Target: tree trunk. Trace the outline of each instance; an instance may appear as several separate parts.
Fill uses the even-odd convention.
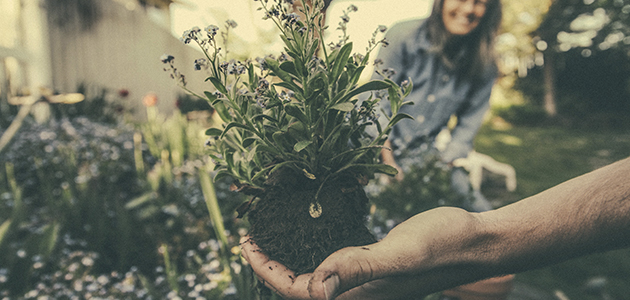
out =
[[[544,86],[545,90],[544,101],[544,108],[548,116],[553,117],[557,115],[556,101],[555,82],[555,73],[552,55],[547,55],[546,60],[544,64]]]

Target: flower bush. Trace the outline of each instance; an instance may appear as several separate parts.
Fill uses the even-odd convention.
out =
[[[375,212],[372,217],[372,227],[377,236],[384,237],[388,230],[397,224],[419,213],[441,206],[450,206],[461,207],[468,196],[461,195],[452,189],[451,182],[451,176],[452,168],[440,160],[439,155],[435,150],[425,150],[417,159],[401,181],[394,181],[385,185],[375,182],[368,185],[367,190],[374,207]]]
[[[398,108],[409,103],[402,101],[412,86],[401,87],[387,78],[359,84],[360,75],[369,62],[369,53],[385,41],[376,39],[376,33],[385,29],[378,27],[364,54],[352,54],[352,44],[347,42],[344,24],[348,22],[347,11],[339,27],[345,33],[339,43],[330,43],[330,51],[322,38],[324,34],[322,7],[323,1],[313,1],[313,7],[302,2],[304,21],[292,8],[293,1],[260,1],[260,10],[264,10],[264,18],[273,21],[281,31],[280,37],[285,45],[285,53],[247,61],[227,60],[227,52],[223,52],[217,37],[222,36],[224,41],[235,24],[228,21],[225,31],[220,31],[219,27],[212,25],[202,30],[197,27],[185,32],[181,39],[185,43],[197,43],[206,57],[195,60],[195,68],[209,72],[208,79],[215,89],[199,95],[192,91],[187,91],[210,102],[223,121],[221,126],[209,129],[206,134],[213,138],[208,142],[210,155],[216,164],[216,180],[225,177],[234,178],[239,184],[261,189],[263,184],[274,171],[284,167],[293,169],[312,179],[320,179],[322,183],[343,173],[354,173],[360,176],[370,176],[375,172],[395,174],[395,168],[378,163],[376,159],[391,127],[399,121],[410,116],[398,113]],[[376,116],[376,106],[386,93],[392,105],[393,114],[387,124],[378,124]],[[160,59],[179,85],[186,89],[186,77],[177,70],[173,56],[165,55]],[[361,102],[355,97],[364,92],[387,91],[375,94]],[[366,135],[366,127],[375,124],[379,132],[374,136]],[[357,10],[354,5],[348,11]]]

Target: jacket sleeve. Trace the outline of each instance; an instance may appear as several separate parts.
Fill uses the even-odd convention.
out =
[[[451,162],[456,159],[466,157],[473,148],[473,142],[476,135],[483,122],[483,119],[490,106],[489,101],[490,95],[496,79],[496,71],[489,74],[479,88],[476,89],[470,96],[468,104],[462,110],[457,113],[458,122],[451,134],[451,141],[442,154],[442,160],[446,162]]]

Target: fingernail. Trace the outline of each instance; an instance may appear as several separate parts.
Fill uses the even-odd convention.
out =
[[[324,293],[327,300],[329,300],[333,299],[333,297],[340,284],[339,278],[337,274],[333,274],[322,282]]]

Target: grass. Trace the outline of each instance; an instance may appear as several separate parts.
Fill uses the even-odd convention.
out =
[[[475,142],[475,148],[478,152],[490,155],[498,161],[510,164],[516,169],[518,186],[515,192],[508,193],[499,181],[491,180],[482,187],[487,197],[502,205],[528,197],[569,179],[591,171],[597,168],[630,156],[630,129],[626,128],[607,130],[583,129],[579,130],[554,127],[514,127],[503,130],[494,129],[491,124],[482,128]],[[587,292],[586,285],[589,280],[599,277],[606,278],[605,292],[613,299],[630,299],[630,249],[623,249],[572,260],[542,269],[527,272],[517,275],[517,280],[550,292],[561,291],[571,300],[580,300],[603,299],[601,294],[597,295]]]

